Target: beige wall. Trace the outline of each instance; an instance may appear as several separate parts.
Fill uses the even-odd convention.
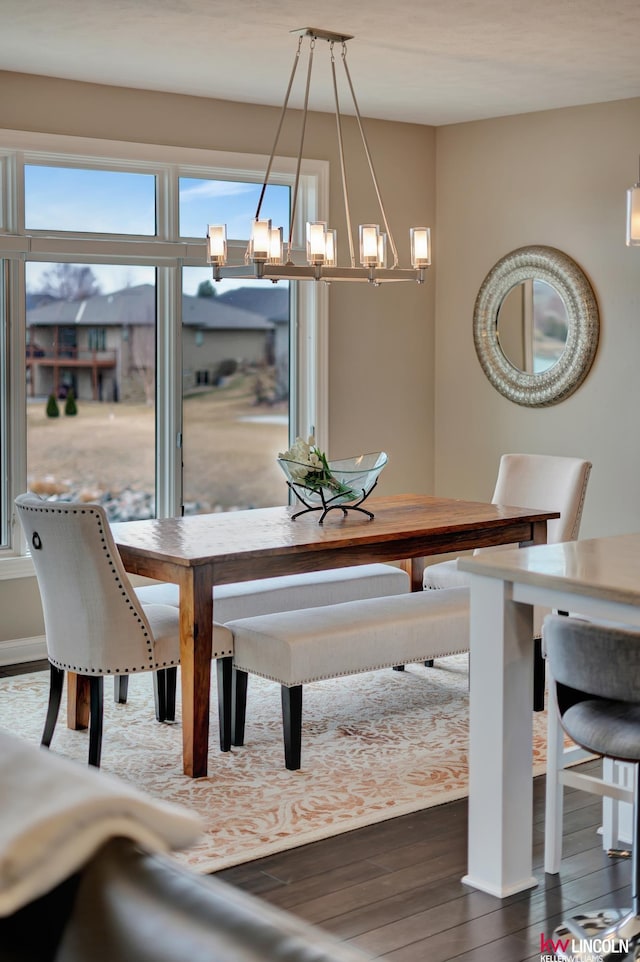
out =
[[[640,434],[637,421],[640,408],[640,250],[625,247],[625,189],[636,180],[640,137],[640,99],[442,127],[437,130],[437,217],[435,242],[437,252],[435,465],[437,493],[474,498],[490,497],[501,452],[518,451],[575,455],[593,460],[593,470],[585,507],[582,536],[596,536],[640,529]],[[559,248],[576,260],[590,279],[600,306],[601,328],[599,348],[590,374],[575,394],[561,404],[541,409],[524,408],[505,400],[484,377],[475,353],[472,335],[473,304],[482,281],[497,260],[517,247],[538,243]]]
[[[433,270],[422,288],[413,284],[387,285],[377,289],[365,285],[333,284],[330,291],[329,348],[329,455],[341,458],[365,450],[387,450],[390,459],[379,486],[380,492],[432,491],[434,476],[434,402],[433,365],[435,280]],[[206,99],[94,85],[0,72],[0,128],[130,141],[269,154],[280,110]],[[365,124],[387,212],[404,267],[409,261],[408,226],[431,226],[435,217],[435,130],[423,126],[374,121]],[[333,115],[317,114],[310,116],[305,143],[305,157],[330,161],[330,224],[339,230],[339,243],[344,246],[346,228],[342,211],[340,172]],[[353,223],[379,222],[364,157],[359,152],[350,166],[350,187]],[[287,124],[278,152],[295,157],[298,137]],[[10,604],[12,583],[0,581],[0,611]],[[0,640],[15,636],[13,624],[0,620]],[[354,143],[354,123],[345,123],[345,142]]]
[[[594,464],[581,533],[585,536],[640,529],[640,445],[637,413],[640,408],[640,252],[624,246],[625,189],[635,180],[640,146],[640,99],[432,129],[384,122],[368,123],[370,143],[403,262],[408,258],[407,224],[434,224],[437,182],[437,218],[434,231],[434,265],[423,290],[413,285],[391,285],[376,290],[358,285],[333,285],[330,291],[330,453],[337,458],[362,449],[386,449],[391,460],[382,477],[381,491],[415,490],[482,499],[491,495],[500,453],[511,450],[587,456]],[[520,407],[501,397],[484,377],[473,348],[472,311],[479,285],[495,262],[511,250],[532,243],[557,247],[576,259],[592,282],[601,310],[601,341],[591,373],[573,397],[545,410]],[[266,108],[0,73],[0,127],[262,153],[270,148],[277,111]],[[339,176],[332,117],[316,114],[308,132],[306,155],[331,161],[331,220],[343,236]],[[29,611],[22,635],[36,634],[29,581],[0,584],[0,640],[15,637],[20,621],[12,604],[19,586],[19,604]],[[352,200],[355,223],[370,219],[363,194],[366,180],[361,168],[356,173]],[[294,154],[295,146],[290,138],[280,152]],[[434,346],[434,294],[437,323]]]

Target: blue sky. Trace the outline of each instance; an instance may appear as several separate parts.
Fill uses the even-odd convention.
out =
[[[153,174],[49,166],[25,165],[25,224],[27,230],[90,232],[153,237],[155,232],[155,178]],[[229,181],[180,178],[179,205],[180,234],[184,237],[205,238],[208,224],[226,223],[228,239],[248,239],[251,222],[255,216],[261,185]],[[154,283],[154,269],[147,267],[90,265],[104,293],[141,283]],[[259,216],[271,219],[274,226],[283,226],[286,240],[288,236],[289,206],[289,187],[268,185]],[[195,293],[200,282],[211,278],[210,268],[185,269],[184,283],[185,293]],[[30,290],[37,289],[40,276],[51,264],[28,264],[27,283]],[[233,282],[225,281],[225,286],[238,286]]]

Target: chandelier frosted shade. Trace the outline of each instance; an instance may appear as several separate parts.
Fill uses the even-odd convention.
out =
[[[639,160],[639,174],[638,181],[632,187],[627,190],[626,221],[626,246],[640,246],[640,158]]]
[[[214,266],[221,267],[225,265],[227,260],[227,248],[226,225],[210,225],[208,229],[208,256],[210,263]]]
[[[267,263],[272,264],[278,264],[282,263],[283,253],[283,230],[281,226],[277,228],[271,228],[270,234],[269,251],[269,255]]]
[[[627,212],[626,235],[626,242],[627,246],[640,246],[640,182],[627,190]]]
[[[367,281],[376,285],[386,281],[412,280],[423,284],[425,271],[430,265],[430,237],[428,228],[411,228],[411,268],[400,268],[398,254],[383,203],[346,60],[346,42],[353,37],[314,28],[306,28],[292,32],[299,35],[298,46],[282,111],[244,258],[244,265],[227,265],[226,229],[221,225],[209,226],[208,253],[215,281],[225,277],[269,279],[275,282],[280,279],[350,280]],[[348,263],[340,267],[337,258],[337,231],[320,221],[306,223],[306,265],[294,261],[293,239],[296,209],[315,44],[318,39],[328,41],[335,100],[335,112],[345,217],[348,244],[341,244],[341,249],[349,253]],[[283,228],[273,228],[270,221],[260,218],[261,208],[269,178],[301,51],[302,40],[309,37],[309,54],[301,131],[289,229],[288,243],[283,244]],[[351,99],[383,227],[378,224],[364,224],[359,226],[359,262],[353,240],[340,109],[334,52],[334,44],[341,44],[343,69]],[[393,262],[387,268],[387,255]]]
[[[430,228],[410,228],[411,262],[413,267],[417,269],[423,269],[429,267],[431,263],[431,249]]]

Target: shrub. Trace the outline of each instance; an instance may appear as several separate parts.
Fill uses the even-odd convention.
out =
[[[58,417],[60,413],[58,403],[56,399],[54,394],[50,394],[47,402],[46,409],[46,415],[51,418]]]
[[[66,399],[65,404],[64,411],[65,415],[70,416],[75,416],[77,413],[77,407],[74,394],[73,389],[69,389]]]

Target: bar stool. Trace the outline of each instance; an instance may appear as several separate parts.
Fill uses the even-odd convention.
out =
[[[607,951],[595,953],[608,962],[640,959],[640,860],[638,852],[640,807],[638,801],[638,777],[640,757],[640,632],[551,614],[544,621],[544,641],[550,678],[554,686],[561,726],[576,744],[592,753],[635,764],[635,784],[633,826],[632,905],[631,910],[603,909],[566,920],[555,930],[553,938],[555,953],[561,959],[585,960],[594,956],[590,944],[595,938]]]

